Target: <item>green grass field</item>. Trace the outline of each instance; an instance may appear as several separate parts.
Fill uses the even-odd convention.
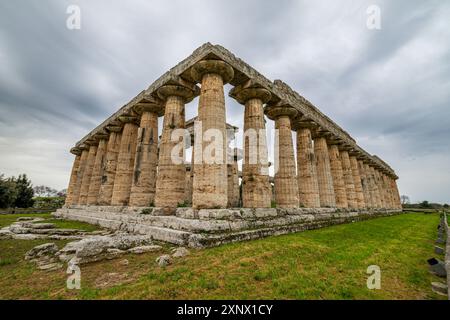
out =
[[[412,213],[397,216],[382,218],[299,233],[228,245],[202,250],[191,250],[191,255],[175,260],[173,264],[164,269],[157,266],[154,259],[163,252],[140,255],[126,255],[118,259],[100,262],[81,267],[81,290],[66,290],[66,270],[47,272],[36,270],[33,265],[22,260],[25,252],[38,244],[49,241],[0,240],[0,298],[7,299],[446,299],[431,292],[430,282],[439,280],[428,272],[427,259],[434,256],[433,248],[439,216],[435,214]],[[367,276],[366,271],[369,265],[378,265],[381,269],[381,290],[368,290],[366,284]],[[0,225],[9,224],[4,221],[13,218],[0,216]],[[73,228],[78,223],[68,222],[67,227]],[[167,254],[171,249],[167,246],[164,250]],[[55,241],[61,247],[65,242]],[[128,264],[123,263],[124,258],[128,260]],[[80,228],[85,229],[85,224],[81,224]]]

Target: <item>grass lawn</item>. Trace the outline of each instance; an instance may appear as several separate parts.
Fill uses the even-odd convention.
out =
[[[231,244],[203,250],[191,250],[191,255],[176,260],[164,270],[156,265],[155,258],[162,252],[139,255],[126,255],[117,259],[95,263],[81,267],[81,290],[69,290],[65,288],[67,276],[64,270],[48,272],[36,270],[33,265],[22,260],[25,252],[34,246],[47,241],[0,240],[0,298],[7,299],[203,299],[446,299],[431,292],[430,282],[440,280],[429,273],[426,259],[435,256],[433,248],[439,216],[435,214],[411,213],[322,229],[246,242]],[[369,290],[366,286],[367,276],[366,271],[369,265],[378,265],[381,269],[381,290]],[[0,226],[8,218],[0,216]],[[60,247],[66,242],[55,241]],[[128,260],[128,264],[123,263],[124,258]],[[163,250],[169,252],[170,247]]]

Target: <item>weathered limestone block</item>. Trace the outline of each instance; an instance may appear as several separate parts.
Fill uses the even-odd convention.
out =
[[[130,195],[133,176],[133,170],[137,140],[137,135],[138,127],[136,124],[136,117],[128,116],[123,116],[118,119],[125,124],[124,125],[121,139],[121,143],[117,161],[117,165],[112,196],[111,205],[116,206],[124,206],[128,205]]]
[[[86,167],[84,171],[82,182],[80,190],[80,195],[79,199],[78,204],[83,205],[87,204],[87,200],[89,193],[89,189],[94,165],[97,151],[97,142],[95,141],[91,141],[91,144],[89,148],[89,152],[86,164]]]
[[[355,189],[355,193],[357,204],[358,209],[362,209],[366,207],[365,199],[362,186],[362,179],[360,173],[360,171],[358,165],[358,161],[356,157],[354,156],[350,156],[351,172],[352,170],[353,180]]]
[[[348,205],[346,192],[344,179],[343,175],[342,166],[340,159],[338,146],[334,144],[329,146],[329,151],[331,172],[333,179],[333,183],[336,200],[336,206],[339,208],[348,208]]]
[[[111,203],[115,177],[116,173],[117,163],[118,156],[120,148],[122,133],[121,134],[122,128],[121,126],[108,126],[107,129],[110,133],[107,146],[107,151],[106,155],[105,166],[101,180],[101,184],[99,192],[98,205],[110,205]]]
[[[296,168],[294,152],[291,129],[291,119],[297,115],[297,111],[290,106],[284,105],[286,106],[267,106],[265,109],[266,114],[270,119],[275,120],[276,137],[275,138],[275,175],[274,179],[275,183],[275,197],[277,207],[284,208],[295,208],[299,206],[298,191],[298,187],[296,173]]]
[[[252,208],[256,208],[271,207],[271,202],[272,192],[269,180],[269,167],[263,104],[270,100],[270,92],[264,89],[255,87],[249,82],[241,86],[235,87],[229,94],[234,96],[240,103],[245,105],[244,120],[244,153],[242,171],[242,195],[243,207]]]
[[[133,180],[132,185],[129,206],[151,206],[154,202],[156,183],[156,177],[158,158],[158,117],[163,115],[164,109],[162,105],[155,100],[153,103],[140,104],[135,107],[135,111],[141,115],[141,120],[138,135],[134,168]]]
[[[318,182],[316,166],[316,159],[312,141],[311,130],[306,127],[299,127],[297,130],[297,165],[298,175],[299,197],[299,201],[300,207],[312,208],[316,208],[320,207],[319,187]]]
[[[195,86],[190,88],[180,85],[167,85],[162,87],[158,90],[158,94],[161,99],[165,101],[165,109],[162,133],[161,137],[156,185],[155,206],[160,207],[169,207],[174,208],[185,202],[185,184],[186,168],[184,159],[185,155],[185,138],[191,139],[189,137],[181,136],[182,142],[178,139],[174,140],[172,135],[185,128],[185,103],[191,101],[195,95]],[[178,153],[174,154],[177,149]]]
[[[90,184],[88,193],[87,204],[90,205],[97,205],[100,188],[101,184],[101,180],[103,175],[104,166],[107,144],[106,140],[108,137],[105,133],[105,135],[98,136],[99,140],[96,156],[94,163]]]
[[[79,203],[79,199],[84,172],[86,167],[87,159],[89,154],[89,150],[87,146],[86,145],[82,145],[79,150],[82,150],[79,167],[73,189],[72,198],[72,206],[73,204],[77,204]]]
[[[70,178],[69,185],[67,190],[67,194],[65,204],[67,206],[74,204],[73,194],[76,183],[80,164],[81,156],[82,151],[80,149],[76,148],[71,148],[71,153],[75,155],[74,163],[73,164]]]
[[[343,175],[345,186],[346,193],[347,197],[348,207],[351,209],[358,209],[358,204],[356,196],[354,180],[349,155],[347,150],[340,150],[340,157],[342,165]]]
[[[234,77],[234,71],[229,65],[222,61],[214,60],[204,60],[197,63],[192,67],[191,72],[192,76],[197,82],[201,82],[201,90],[199,102],[197,122],[201,124],[201,134],[204,139],[196,139],[194,148],[195,148],[193,190],[193,208],[226,208],[228,201],[227,170],[226,158],[227,154],[226,116],[224,92],[223,86]],[[222,143],[208,141],[206,133],[211,129],[223,139]],[[209,147],[213,142],[216,147],[214,155],[216,161],[209,163],[207,157],[211,155],[208,151]]]
[[[316,158],[316,164],[318,181],[320,200],[321,207],[336,207],[336,202],[332,176],[331,171],[330,161],[327,143],[325,137],[318,137],[314,139],[314,150]]]

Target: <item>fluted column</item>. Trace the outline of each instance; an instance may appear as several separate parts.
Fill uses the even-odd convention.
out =
[[[275,139],[275,175],[274,179],[275,195],[275,199],[277,207],[286,208],[294,208],[299,206],[298,191],[298,185],[296,175],[296,167],[291,128],[291,118],[293,118],[297,115],[297,111],[293,108],[287,105],[280,106],[267,106],[265,109],[266,114],[270,119],[275,120],[275,127],[277,136]]]
[[[112,196],[117,166],[117,160],[120,149],[121,139],[122,134],[121,132],[123,128],[120,126],[116,126],[112,125],[107,127],[107,131],[109,132],[109,137],[107,145],[107,150],[105,160],[105,166],[101,180],[101,184],[99,192],[98,203],[100,205],[106,206],[107,205],[111,205]]]
[[[89,150],[89,152],[87,160],[85,169],[83,175],[82,182],[80,190],[80,195],[78,203],[80,205],[86,205],[88,197],[90,184],[94,165],[97,151],[97,146],[98,142],[94,140],[92,141],[86,142],[90,145]]]
[[[361,178],[361,182],[364,198],[365,204],[365,208],[370,209],[368,208],[373,208],[373,203],[371,191],[371,187],[369,178],[369,174],[367,171],[366,165],[363,160],[358,160],[358,167],[360,174]]]
[[[402,209],[402,203],[401,205],[400,195],[398,187],[396,180],[392,179],[392,183],[394,191],[395,207],[397,209]]]
[[[86,166],[87,160],[89,153],[89,148],[87,145],[83,144],[78,148],[82,151],[80,159],[79,169],[78,169],[76,181],[74,185],[72,197],[72,204],[76,204],[75,205],[79,204],[79,199],[83,177]]]
[[[133,172],[137,139],[138,125],[136,124],[137,118],[133,116],[122,116],[118,118],[124,125],[121,140],[119,152],[117,160],[116,174],[114,180],[114,184],[112,196],[111,205],[116,206],[127,206],[129,202],[131,187],[133,176]]]
[[[375,171],[373,167],[369,165],[366,165],[367,170],[366,170],[368,173],[370,186],[372,201],[373,208],[380,208],[379,197],[378,189],[376,184],[375,177]]]
[[[355,192],[357,203],[359,209],[362,209],[366,207],[366,205],[362,184],[362,179],[359,168],[357,158],[354,156],[350,156],[350,162],[352,171],[355,190]]]
[[[228,174],[228,207],[233,208],[238,207],[239,203],[239,185],[238,166],[238,162],[237,164],[238,157],[234,148],[229,155],[229,161],[227,166]]]
[[[180,145],[180,140],[171,138],[174,131],[185,128],[185,103],[191,101],[194,96],[194,91],[186,87],[179,85],[166,85],[158,89],[158,94],[161,99],[165,101],[165,108],[163,126],[161,138],[156,185],[155,206],[175,208],[179,205],[185,203],[185,191],[186,169],[184,158],[185,156],[185,140],[182,144],[177,155],[178,159],[173,158],[173,153],[177,145]]]
[[[367,196],[368,198],[366,202],[368,204],[368,208],[372,209],[376,208],[376,201],[373,189],[373,181],[371,171],[369,166],[366,162],[362,162],[365,177],[367,192]],[[364,188],[364,183],[363,186]]]
[[[344,150],[340,150],[340,157],[342,165],[343,174],[346,192],[347,198],[348,207],[351,209],[358,209],[358,202],[355,189],[355,184],[351,164],[349,155],[347,150],[343,149]]]
[[[294,131],[296,128],[297,136],[297,173],[299,193],[299,203],[300,207],[312,208],[316,208],[320,207],[320,201],[318,180],[317,176],[316,161],[312,139],[311,130],[310,128],[301,124],[294,124]]]
[[[80,164],[81,156],[82,151],[79,148],[73,147],[70,152],[75,155],[75,157],[72,168],[71,173],[70,179],[67,191],[67,194],[65,202],[65,206],[69,206],[73,204],[74,204],[73,197],[73,193],[77,180],[78,173]]]
[[[333,178],[331,172],[330,160],[329,156],[328,147],[325,137],[318,136],[314,140],[314,151],[316,158],[316,165],[318,181],[320,199],[320,203],[321,207],[336,207],[336,202],[334,189],[333,182]]]
[[[333,183],[336,200],[336,207],[341,208],[348,208],[348,204],[345,184],[343,175],[342,164],[340,158],[338,146],[339,145],[333,144],[329,146],[329,152],[331,172],[333,179]]]
[[[98,201],[99,193],[101,185],[101,181],[105,165],[107,142],[108,134],[99,134],[94,138],[98,139],[98,146],[94,163],[88,194],[87,203],[89,205],[97,205]]]
[[[234,69],[223,61],[215,60],[204,60],[196,63],[191,69],[191,73],[194,80],[201,83],[201,91],[199,100],[198,111],[197,124],[201,125],[200,137],[195,137],[194,181],[193,179],[193,208],[226,208],[228,202],[227,169],[226,159],[227,153],[226,116],[224,92],[223,86],[234,77]],[[211,147],[210,144],[215,146],[214,159],[210,159],[204,158],[211,156],[208,151]],[[222,141],[212,141],[221,137]],[[209,137],[208,133],[215,137]],[[205,156],[204,152],[208,152]]]
[[[235,97],[238,102],[245,105],[244,120],[244,153],[242,171],[242,195],[243,207],[250,208],[256,208],[271,207],[271,202],[272,192],[269,180],[268,157],[266,134],[263,105],[270,100],[271,95],[269,91],[256,87],[252,87],[248,82],[247,87],[241,86],[233,88],[230,93],[231,96]]]
[[[379,170],[375,168],[375,174],[377,185],[379,197],[379,202],[380,208],[386,208],[385,197],[384,191],[382,183],[381,176]]]
[[[140,207],[150,206],[154,204],[156,181],[156,177],[158,158],[158,117],[163,115],[164,109],[162,105],[155,101],[151,103],[139,104],[134,107],[135,112],[141,115],[140,125],[138,132],[135,160],[133,171],[133,177],[129,205]]]
[[[389,187],[387,181],[387,177],[385,173],[383,172],[382,171],[381,176],[383,186],[385,201],[386,207],[387,209],[391,209],[392,207],[392,201],[391,196],[389,191]]]

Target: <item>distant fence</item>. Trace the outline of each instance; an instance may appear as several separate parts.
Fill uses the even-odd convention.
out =
[[[22,214],[41,213],[54,212],[58,208],[8,208],[6,209],[0,209],[0,214]]]
[[[403,208],[403,212],[415,212],[432,213],[436,213],[444,211],[441,209],[429,209],[411,208]]]

